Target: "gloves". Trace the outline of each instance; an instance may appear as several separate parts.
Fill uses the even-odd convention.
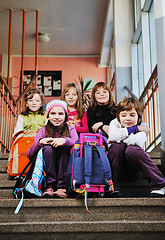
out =
[[[122,141],[128,145],[126,146],[133,145],[137,145],[141,147],[142,147],[147,139],[145,132],[139,132],[134,135],[133,133],[130,134],[128,138],[127,138]]]

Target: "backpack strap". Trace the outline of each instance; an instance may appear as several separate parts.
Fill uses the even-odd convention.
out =
[[[90,180],[92,171],[92,149],[91,145],[86,145],[88,144],[84,143],[84,172],[85,184],[90,184]]]
[[[107,179],[107,184],[109,185],[109,189],[110,191],[114,191],[114,189],[112,179],[112,174],[110,164],[107,156],[105,151],[103,147],[98,145],[95,145],[95,147],[96,147],[102,161],[104,172],[105,176]]]
[[[21,180],[22,182],[22,176],[25,172],[28,167],[30,166],[31,169],[34,165],[35,161],[35,158],[33,161],[29,161],[28,163],[23,170],[19,176],[16,182],[14,187],[13,192],[14,193],[16,188],[19,187],[20,183]],[[29,172],[28,170],[27,175],[26,173],[24,180],[26,178],[27,179],[29,175],[28,172]]]
[[[41,196],[41,193],[37,188],[38,185],[35,186],[35,183],[33,181],[32,184],[29,180],[30,175],[32,174],[32,178],[34,175],[34,180],[41,181],[45,178],[44,177],[42,173],[43,171],[43,167],[44,163],[43,156],[42,148],[38,151],[37,157],[34,157],[33,161],[28,163],[25,168],[24,168],[15,185],[13,192],[13,193],[17,198],[17,188],[20,187],[20,191],[22,196],[15,210],[14,214],[18,214],[18,213],[20,209],[23,204],[24,198],[24,194],[23,190],[27,187],[30,182],[31,184],[30,186],[29,184],[29,188],[32,187],[31,189],[35,192],[38,193],[39,196]],[[30,164],[32,164],[31,165],[22,182],[20,182],[22,174],[23,174]],[[35,165],[38,160],[39,165],[36,166],[36,169],[35,167]],[[31,173],[34,171],[35,168],[36,170],[35,173]],[[40,178],[38,179],[37,177],[41,177],[41,180]],[[39,175],[39,176],[37,175],[38,173]],[[21,188],[20,186],[21,183]],[[36,183],[38,184],[38,182]]]

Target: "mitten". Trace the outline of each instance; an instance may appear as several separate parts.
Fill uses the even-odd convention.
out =
[[[138,133],[133,136],[135,136],[134,140],[134,144],[142,147],[147,139],[146,134],[145,132],[138,132]]]
[[[135,135],[131,133],[129,136],[130,137],[128,137],[122,141],[128,145],[126,146],[133,145],[135,144],[134,138],[135,140]]]

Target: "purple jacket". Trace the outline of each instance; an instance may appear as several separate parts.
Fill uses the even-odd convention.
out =
[[[31,160],[32,160],[34,156],[35,157],[38,152],[43,145],[39,144],[39,140],[46,137],[45,130],[45,126],[41,128],[40,128],[38,132],[35,137],[34,144],[28,149],[27,153],[27,157]],[[78,139],[78,135],[76,129],[73,127],[69,125],[68,125],[70,137],[63,137],[66,139],[66,143],[62,146],[65,146],[71,148]],[[55,137],[60,138],[61,136],[61,135],[57,133]]]

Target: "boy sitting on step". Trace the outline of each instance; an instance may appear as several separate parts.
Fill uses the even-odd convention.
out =
[[[165,178],[163,175],[147,154],[142,147],[146,140],[147,139],[145,126],[142,126],[142,107],[139,101],[134,98],[125,98],[119,103],[117,107],[116,118],[110,122],[109,129],[109,137],[108,142],[111,143],[109,148],[108,155],[112,170],[112,177],[114,185],[115,193],[119,193],[120,187],[120,177],[122,172],[126,173],[124,169],[128,170],[132,166],[137,170],[141,170],[148,180],[150,184],[151,188],[150,197],[161,197],[165,196]]]

